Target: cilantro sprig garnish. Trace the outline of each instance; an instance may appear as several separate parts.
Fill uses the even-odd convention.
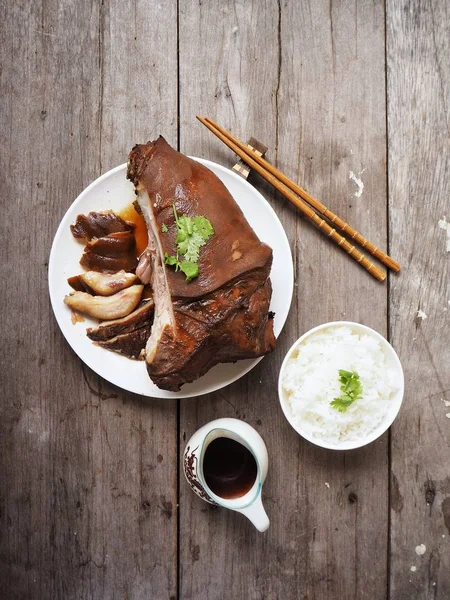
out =
[[[341,384],[340,388],[342,393],[340,397],[334,398],[330,405],[337,410],[344,413],[352,403],[362,397],[363,390],[359,375],[355,372],[351,372],[344,370],[339,370],[339,379]]]
[[[182,271],[186,277],[186,282],[189,282],[198,276],[199,272],[198,264],[200,248],[206,244],[206,243],[214,233],[214,229],[210,221],[203,216],[190,217],[185,215],[178,217],[175,205],[173,203],[173,209],[177,230],[176,242],[177,250],[176,255],[169,256],[166,252],[164,260],[166,265],[175,266],[175,271]],[[167,231],[167,226],[164,225],[165,229],[161,228],[163,232]]]

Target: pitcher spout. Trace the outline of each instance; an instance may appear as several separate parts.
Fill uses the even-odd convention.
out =
[[[261,495],[259,495],[256,500],[250,505],[244,508],[238,509],[236,511],[246,516],[252,523],[258,531],[263,532],[269,528],[270,522],[262,503]]]

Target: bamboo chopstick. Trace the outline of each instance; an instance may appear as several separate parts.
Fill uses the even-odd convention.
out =
[[[197,115],[197,119],[203,124],[234,152],[277,189],[281,193],[321,230],[341,247],[379,281],[383,281],[386,277],[386,273],[379,268],[360,252],[324,220],[320,218],[312,208],[305,202],[291,191],[288,186],[283,183],[270,172],[258,163],[248,152],[243,150],[223,134],[213,125],[198,115]]]
[[[375,257],[386,266],[396,272],[400,271],[400,264],[373,244],[347,223],[341,219],[318,200],[312,196],[302,188],[296,184],[270,163],[256,153],[252,153],[250,157],[271,173],[295,193],[330,221],[334,225],[342,231],[347,233],[349,237]],[[212,125],[221,133],[242,150],[250,155],[250,149],[226,130],[220,126],[208,117],[204,119]]]

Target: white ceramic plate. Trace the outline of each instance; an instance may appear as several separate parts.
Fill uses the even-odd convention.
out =
[[[49,263],[49,288],[52,307],[60,329],[75,353],[94,371],[108,381],[126,390],[151,397],[166,398],[179,398],[203,395],[227,386],[249,372],[261,359],[242,360],[232,364],[218,364],[194,383],[183,385],[180,392],[169,392],[160,389],[149,379],[144,361],[134,361],[93,344],[86,335],[87,327],[95,326],[96,322],[87,318],[81,323],[72,324],[70,311],[63,301],[64,296],[71,291],[66,279],[83,271],[79,264],[84,245],[73,238],[69,226],[74,223],[78,214],[109,209],[118,210],[130,204],[135,198],[133,185],[126,178],[126,163],[102,175],[84,190],[72,204],[61,221],[53,242]],[[275,312],[274,329],[277,338],[288,316],[293,291],[293,266],[290,248],[285,232],[276,214],[260,193],[246,181],[230,170],[210,161],[194,158],[210,169],[221,179],[240,207],[259,238],[273,248],[273,264],[271,274],[273,293],[270,309]]]

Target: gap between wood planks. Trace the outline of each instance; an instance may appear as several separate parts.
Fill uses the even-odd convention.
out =
[[[176,474],[177,479],[176,500],[176,554],[176,599],[180,599],[181,564],[180,557],[180,532],[181,528],[180,505],[181,469],[180,465],[181,457],[181,400],[177,398],[177,440],[176,455],[177,459]],[[177,48],[177,150],[180,151],[180,132],[181,128],[180,117],[181,113],[180,106],[180,11],[179,0],[176,1],[177,9],[176,38]]]
[[[389,198],[389,153],[388,104],[389,100],[388,95],[388,79],[387,70],[388,66],[387,47],[387,0],[384,0],[383,10],[384,12],[384,68],[385,90],[385,113],[386,167],[385,171],[386,179],[386,253],[390,256],[390,226],[389,211],[390,207]],[[388,431],[387,455],[388,471],[387,490],[388,494],[387,529],[386,564],[386,598],[391,598],[391,512],[392,480],[391,476],[392,470],[392,438],[391,427]],[[391,342],[390,290],[391,282],[391,274],[388,268],[386,282],[386,333],[387,340]]]

